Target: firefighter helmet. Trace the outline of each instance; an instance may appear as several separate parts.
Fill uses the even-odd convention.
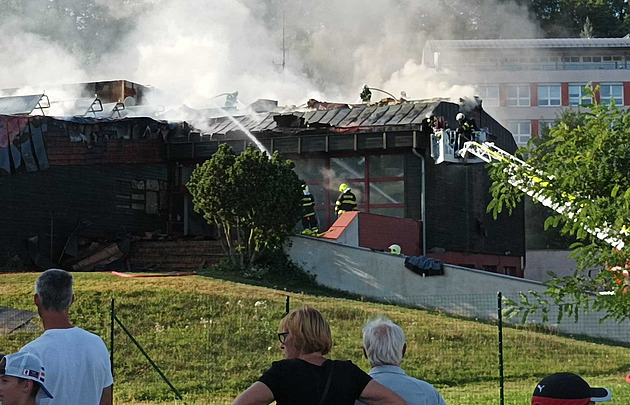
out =
[[[350,187],[345,183],[341,183],[339,186],[339,192],[343,193],[345,191]]]
[[[401,247],[397,244],[393,244],[388,247],[389,251],[390,249],[390,254],[393,255],[400,255],[401,253]]]
[[[465,115],[461,112],[456,115],[456,120],[459,121],[463,121],[465,119]]]
[[[309,186],[307,185],[302,185],[303,194],[305,195],[310,194]]]

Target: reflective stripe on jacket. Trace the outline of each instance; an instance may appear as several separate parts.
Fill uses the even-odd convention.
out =
[[[357,204],[356,200],[356,196],[350,191],[346,190],[346,191],[340,194],[337,200],[335,210],[336,212],[343,211],[351,211],[356,210]]]
[[[307,194],[303,196],[301,201],[303,217],[306,217],[315,215],[315,208],[314,210],[315,202],[314,198],[311,194]]]

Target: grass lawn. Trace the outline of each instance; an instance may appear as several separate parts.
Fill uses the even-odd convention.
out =
[[[117,316],[134,335],[183,396],[186,404],[226,404],[259,377],[263,371],[282,356],[276,336],[279,322],[284,314],[286,295],[290,296],[291,308],[307,303],[320,309],[331,324],[335,345],[330,358],[351,359],[366,371],[370,368],[361,351],[361,327],[367,318],[382,313],[401,324],[407,335],[408,353],[403,365],[408,374],[431,382],[439,389],[449,404],[499,404],[497,330],[495,325],[448,317],[435,312],[365,302],[336,293],[329,296],[325,289],[308,290],[312,295],[198,276],[174,278],[121,278],[108,274],[76,273],[75,287],[77,300],[71,309],[71,318],[75,324],[102,336],[108,346],[110,341],[110,297],[115,299]],[[630,385],[623,379],[630,370],[630,349],[576,340],[523,329],[504,328],[505,392],[506,404],[528,404],[536,382],[545,375],[558,371],[571,371],[581,374],[592,385],[602,385],[613,389],[613,404],[630,404]],[[115,377],[115,404],[137,404],[178,403],[173,394],[120,328],[116,326],[114,351]],[[38,274],[0,274],[0,305],[35,311],[31,289]],[[23,331],[0,337],[0,352],[11,353],[39,335],[42,331]]]

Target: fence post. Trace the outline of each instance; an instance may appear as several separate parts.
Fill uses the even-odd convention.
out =
[[[286,314],[288,314],[290,310],[290,296],[287,295],[286,298],[285,306],[285,310]]]
[[[111,298],[110,307],[110,365],[111,369],[112,377],[114,376],[114,339],[115,323],[114,318],[115,320],[115,303],[114,298]]]
[[[498,333],[499,367],[500,396],[500,405],[504,405],[505,398],[504,397],[504,369],[503,346],[503,340],[502,307],[502,293],[498,291],[497,295],[498,301],[497,300],[498,320]]]
[[[162,379],[170,388],[179,400],[183,400],[182,396],[176,388],[172,384],[157,365],[151,358],[148,354],[127,328],[123,324],[118,317],[113,318],[121,328],[126,335],[130,338],[133,343],[139,350],[144,356],[150,364],[160,376]]]

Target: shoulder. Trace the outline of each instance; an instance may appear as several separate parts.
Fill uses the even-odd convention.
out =
[[[349,373],[353,373],[362,374],[368,375],[355,364],[350,360],[326,360],[334,367],[335,371],[338,370]]]

